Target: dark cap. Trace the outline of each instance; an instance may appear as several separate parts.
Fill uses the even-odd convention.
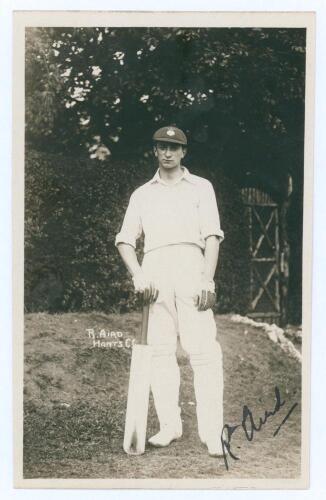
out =
[[[168,127],[163,127],[159,129],[155,132],[153,136],[153,140],[154,142],[158,141],[175,143],[183,145],[187,145],[187,140],[186,136],[183,131],[173,126],[166,126]]]

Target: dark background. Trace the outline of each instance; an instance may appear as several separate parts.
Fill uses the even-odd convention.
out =
[[[305,29],[161,28],[27,28],[26,33],[26,107],[25,218],[25,311],[80,311],[97,310],[123,312],[135,306],[130,280],[114,245],[131,192],[153,175],[156,167],[151,150],[151,137],[155,129],[167,124],[176,124],[188,134],[189,149],[185,162],[192,172],[210,179],[216,191],[222,224],[226,237],[222,245],[217,275],[218,293],[217,312],[245,312],[248,304],[248,236],[239,188],[251,184],[269,192],[277,202],[286,195],[288,175],[293,178],[293,192],[287,216],[288,232],[291,250],[289,293],[289,320],[298,324],[301,319],[302,240],[305,49]]]

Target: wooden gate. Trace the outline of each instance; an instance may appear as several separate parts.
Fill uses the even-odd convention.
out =
[[[280,248],[280,231],[279,216],[280,212],[279,205],[272,199],[270,195],[256,188],[252,188],[246,187],[241,190],[242,197],[245,207],[249,230],[250,283],[250,300],[249,309],[247,315],[258,321],[280,324],[284,315],[282,309],[283,303],[281,299],[281,286],[282,260],[283,254]]]

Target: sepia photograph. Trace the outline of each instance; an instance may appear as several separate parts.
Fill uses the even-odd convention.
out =
[[[16,383],[14,388],[16,409],[16,484],[20,487],[82,487],[86,479],[88,487],[131,488],[308,487],[308,449],[311,235],[311,194],[312,77],[313,13],[251,15],[211,13],[83,13],[43,13],[43,18],[36,13],[15,13],[16,123],[14,177],[16,181],[16,262],[22,259],[16,270]]]

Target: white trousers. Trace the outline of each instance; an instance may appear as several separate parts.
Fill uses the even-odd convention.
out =
[[[181,345],[188,354],[194,374],[194,384],[199,438],[203,441],[220,439],[223,423],[223,372],[221,347],[216,338],[216,326],[212,310],[199,311],[195,305],[195,296],[199,286],[203,269],[204,257],[200,248],[190,244],[179,244],[163,247],[146,253],[143,260],[142,267],[147,276],[154,280],[159,290],[158,300],[150,306],[148,337],[148,343],[153,349],[153,357],[151,373],[151,388],[161,429],[166,426],[172,429],[181,425],[179,400],[180,372],[176,357],[177,335],[179,333]]]

